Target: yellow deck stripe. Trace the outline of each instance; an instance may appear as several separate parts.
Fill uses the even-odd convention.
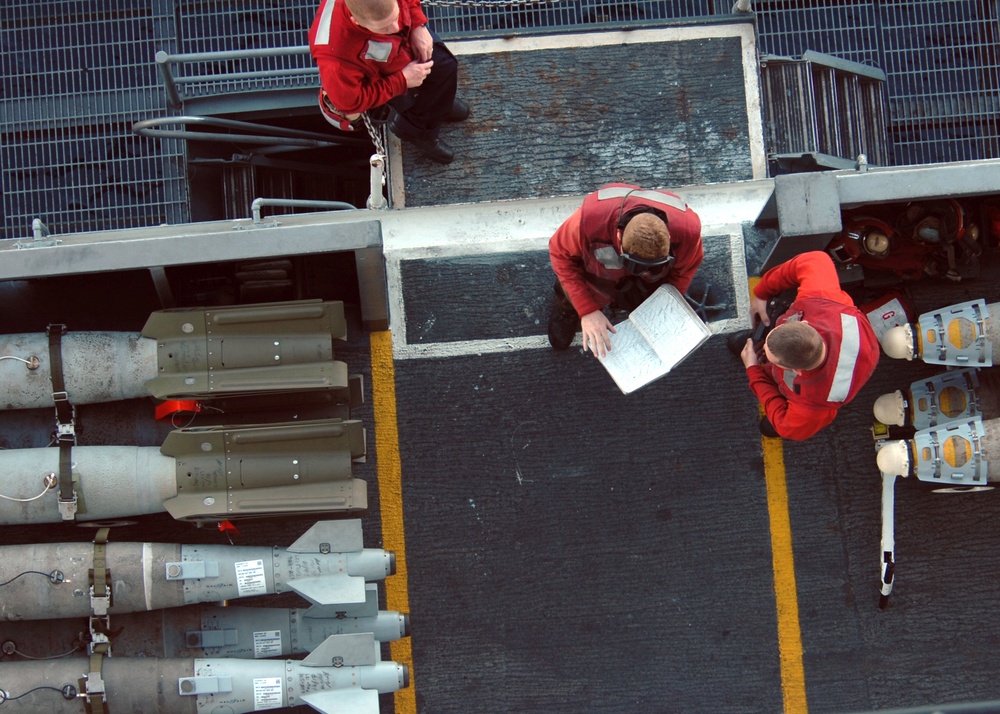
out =
[[[781,439],[762,437],[762,443],[771,535],[779,651],[784,709],[785,714],[807,714],[804,668],[790,523],[782,443]]]
[[[772,550],[772,561],[776,602],[779,655],[783,698],[784,714],[807,714],[807,706],[801,635],[798,606],[785,468],[784,465],[782,439],[762,437],[762,445]],[[755,278],[750,281],[751,291],[759,280]]]
[[[396,553],[396,574],[387,578],[385,584],[387,609],[407,613],[409,609],[401,478],[401,466],[398,436],[394,367],[392,352],[391,333],[387,331],[372,332],[370,337],[372,368],[372,393],[374,416],[376,457],[379,486],[379,502],[382,524],[383,548]],[[395,714],[416,714],[415,682],[411,642],[409,636],[390,643],[392,660],[410,667],[410,686],[394,693]]]

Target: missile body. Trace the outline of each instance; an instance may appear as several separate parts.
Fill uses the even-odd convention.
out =
[[[371,633],[378,642],[393,642],[409,634],[409,617],[404,613],[377,610],[377,584],[368,583],[368,601],[362,606],[349,605],[317,606],[310,608],[267,608],[207,605],[193,605],[156,611],[123,614],[113,617],[111,647],[115,657],[151,657],[172,658],[199,657],[256,659],[308,654],[332,635]],[[0,622],[0,640],[7,660],[51,658],[85,651],[90,637],[88,621],[79,619],[70,619]]]
[[[208,603],[293,590],[317,605],[365,602],[365,582],[380,580],[394,572],[394,554],[380,549],[363,549],[360,520],[346,521],[320,521],[287,549],[252,546],[190,545],[149,543],[108,543],[101,547],[88,543],[31,544],[0,547],[0,601],[0,620],[48,619],[145,611],[197,603]],[[104,580],[110,585],[111,601],[103,601],[90,584]],[[102,548],[97,567],[95,572],[95,552]]]
[[[142,714],[194,714],[201,711],[235,714],[306,704],[321,712],[336,713],[378,714],[378,694],[391,693],[409,685],[406,665],[379,660],[377,649],[368,647],[370,636],[340,635],[332,637],[322,659],[290,660],[198,659],[173,659],[110,657],[96,663],[83,656],[41,661],[0,663],[0,703],[10,712],[82,714],[86,700],[100,699],[105,712]]]
[[[347,338],[342,302],[307,301],[237,306],[219,308],[163,310],[152,313],[141,333],[107,332],[65,332],[54,347],[44,333],[0,335],[0,354],[14,358],[0,362],[0,409],[25,409],[53,407],[53,354],[60,363],[64,389],[71,404],[80,405],[142,397],[206,399],[236,394],[267,394],[313,390],[332,390],[350,394],[346,363],[334,361],[332,340]]]
[[[58,479],[71,477],[77,501],[75,519],[80,521],[114,519],[167,511],[178,520],[210,521],[265,514],[347,511],[367,509],[367,484],[362,480],[352,478],[352,462],[366,456],[365,433],[361,421],[330,419],[267,425],[196,427],[174,430],[161,447],[109,446],[73,446],[71,475],[60,474],[60,450],[51,448],[0,450],[0,473],[5,474],[0,493],[20,500],[0,499],[0,525],[60,522],[64,517],[60,509]]]

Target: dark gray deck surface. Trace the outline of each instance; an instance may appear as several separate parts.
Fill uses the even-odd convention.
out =
[[[715,336],[675,372],[632,396],[622,396],[597,362],[574,349],[562,354],[548,350],[397,362],[396,370],[418,703],[420,712],[779,712],[782,708],[770,539],[756,406],[736,359]],[[834,424],[811,441],[784,446],[809,709],[813,712],[844,712],[996,698],[989,654],[1000,640],[1000,627],[988,614],[996,602],[993,547],[1000,541],[1000,502],[993,493],[944,496],[927,492],[916,482],[900,481],[897,491],[897,586],[887,611],[877,609],[881,487],[869,430],[874,399],[935,371],[933,367],[883,358],[874,378]],[[926,282],[912,286],[921,311],[981,296],[995,301],[1000,295],[993,268],[980,279],[959,285]],[[442,302],[468,282],[463,269],[442,272]],[[506,316],[486,305],[479,315],[502,329]],[[403,286],[407,297],[427,288],[418,281]]]
[[[456,150],[457,160],[448,166],[434,164],[403,146],[406,205],[411,206],[583,194],[612,179],[650,187],[732,181],[751,178],[747,110],[740,39],[733,36],[704,39],[461,55],[459,95],[472,106],[473,118],[463,124],[443,127],[442,138]]]
[[[408,344],[421,344],[545,335],[554,279],[547,251],[403,260],[400,271],[406,284],[406,339]],[[732,280],[732,260],[729,236],[703,236],[705,257],[698,276],[712,285],[707,305],[719,308],[708,313],[711,320],[737,318],[736,297]],[[705,302],[698,288],[691,292],[698,302]]]

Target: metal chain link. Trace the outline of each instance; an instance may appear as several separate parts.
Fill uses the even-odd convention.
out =
[[[362,119],[378,155],[382,156],[383,158],[387,157],[385,146],[382,137],[381,131],[375,128],[370,119],[367,112],[361,113]]]

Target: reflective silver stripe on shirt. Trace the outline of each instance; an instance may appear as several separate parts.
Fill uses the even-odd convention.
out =
[[[687,205],[680,199],[674,196],[668,195],[655,191],[636,189],[631,189],[624,187],[606,187],[598,190],[597,194],[598,200],[619,199],[629,195],[649,201],[662,204],[683,212],[687,210]]]
[[[856,317],[841,313],[842,340],[835,373],[827,400],[831,402],[844,402],[849,395],[860,350],[860,329]]]
[[[336,0],[327,0],[323,7],[314,42],[317,45],[325,45],[329,44],[332,18]]]

